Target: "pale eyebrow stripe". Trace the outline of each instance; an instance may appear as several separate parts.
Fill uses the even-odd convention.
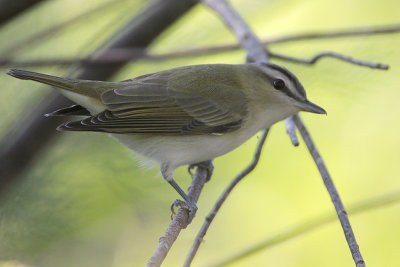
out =
[[[279,65],[270,64],[269,67],[284,74],[290,81],[296,85],[296,89],[298,86],[300,89],[301,85],[297,78],[293,77],[293,74],[292,74],[287,70],[278,66]],[[298,100],[304,100],[302,99],[288,90],[284,90],[285,93],[289,96]],[[306,98],[305,92],[300,92],[297,90],[296,90],[302,97]]]
[[[297,85],[299,82],[293,77],[291,73],[290,73],[285,69],[281,68],[276,65],[269,65],[269,67],[280,72],[284,73],[287,78],[295,84]]]

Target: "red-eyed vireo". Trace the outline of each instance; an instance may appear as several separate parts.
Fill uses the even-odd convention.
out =
[[[69,122],[59,126],[57,130],[68,131],[90,131],[111,133],[115,138],[138,153],[160,163],[162,175],[184,199],[193,217],[197,207],[174,181],[173,172],[179,165],[192,164],[212,159],[233,150],[258,132],[287,117],[301,111],[325,114],[325,110],[307,100],[305,90],[296,77],[286,69],[274,64],[258,63],[237,65],[217,64],[186,66],[145,75],[121,82],[112,82],[81,80],[57,77],[21,70],[10,69],[8,74],[16,78],[36,81],[57,87],[61,93],[79,105],[77,105],[57,111],[49,115],[82,115],[88,117],[81,120]]]

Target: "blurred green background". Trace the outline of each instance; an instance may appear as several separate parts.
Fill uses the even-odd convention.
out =
[[[17,183],[0,197],[0,261],[25,264],[31,266],[144,266],[170,221],[170,203],[179,196],[162,179],[157,168],[142,168],[134,153],[104,133],[64,133],[36,158],[32,166]],[[400,109],[399,98],[400,34],[302,41],[270,45],[272,51],[307,59],[320,51],[332,50],[361,59],[390,64],[390,71],[373,70],[326,58],[313,67],[274,60],[294,72],[306,88],[310,100],[325,108],[329,115],[302,114],[346,205],[400,190]],[[334,210],[317,169],[303,143],[293,148],[285,131],[284,123],[280,122],[273,127],[269,135],[258,167],[233,192],[214,221],[192,266],[208,266],[280,232],[300,224],[322,214],[332,214]],[[231,2],[261,38],[313,31],[325,31],[363,26],[399,23],[400,15],[399,0],[320,0],[287,0],[277,1],[237,0]],[[58,32],[42,42],[29,44],[14,55],[14,59],[41,59],[55,57],[67,58],[87,55],[134,15],[139,13],[148,1],[122,1]],[[237,262],[229,266],[354,266],[339,223],[335,221]],[[395,204],[349,216],[367,266],[398,266],[397,254],[400,248],[400,205]],[[182,233],[162,266],[181,266],[199,228],[216,199],[233,177],[251,161],[259,134],[234,151],[215,160],[215,171],[211,181],[205,187],[198,203],[199,210],[193,223]],[[236,42],[217,16],[199,4],[158,38],[149,51],[161,53]],[[10,48],[43,30],[93,8],[108,1],[51,0],[41,3],[0,29],[0,58],[7,55]],[[5,75],[6,68],[0,68],[0,138],[29,113],[52,88],[31,82],[24,82]],[[242,50],[198,57],[152,62],[144,60],[129,64],[112,79],[121,80],[177,66],[207,63],[242,63],[246,56]],[[67,75],[68,67],[33,67],[29,70],[58,75]],[[178,181],[185,189],[191,181],[185,166],[174,173]]]

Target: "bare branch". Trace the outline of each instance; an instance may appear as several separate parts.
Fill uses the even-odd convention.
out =
[[[135,59],[142,59],[150,61],[157,61],[170,59],[197,55],[198,52],[202,52],[202,50],[191,50],[172,53],[160,54],[148,54],[144,49],[125,49],[110,49],[104,52],[104,53],[101,57],[92,59],[91,58],[83,59],[48,59],[26,60],[21,61],[9,59],[0,59],[0,66],[16,66],[20,67],[43,66],[53,65],[62,66],[79,65],[83,66],[92,65],[102,65],[106,66],[118,63],[126,63]],[[366,61],[353,58],[336,52],[326,51],[327,52],[322,52],[309,59],[303,59],[275,53],[269,52],[269,57],[292,62],[310,65],[314,64],[322,58],[327,57],[336,58],[343,61],[361,66],[377,69],[387,70],[389,66],[385,64]]]
[[[322,52],[316,55],[310,59],[309,60],[292,57],[284,55],[271,52],[269,52],[271,57],[277,58],[282,60],[294,62],[303,64],[307,64],[311,65],[316,63],[319,59],[326,57],[336,58],[340,60],[344,61],[361,66],[377,69],[387,70],[389,67],[388,65],[380,63],[375,63],[357,59],[338,53],[329,51],[325,51],[327,52]]]
[[[327,213],[296,225],[280,232],[271,237],[269,237],[262,241],[216,264],[211,264],[206,266],[218,267],[227,266],[261,251],[302,235],[314,230],[326,224],[337,220],[337,215],[332,213]],[[350,215],[355,215],[359,213],[397,203],[400,201],[400,191],[364,200],[358,203],[349,205],[347,210]]]
[[[322,177],[329,194],[336,210],[336,212],[342,226],[346,239],[351,251],[352,255],[357,267],[365,266],[365,263],[362,257],[347,215],[346,211],[328,171],[325,164],[314,143],[308,131],[302,121],[298,115],[294,115],[293,120],[295,124],[302,136],[306,144],[308,149],[314,160]]]
[[[11,59],[3,58],[0,59],[0,66],[16,66],[20,67],[41,66],[56,65],[61,66],[80,65],[84,66],[88,65],[121,63],[139,59],[152,61],[156,61],[205,55],[225,52],[240,49],[239,44],[224,45],[191,49],[161,54],[149,54],[145,49],[135,48],[113,48],[105,51],[101,58],[92,59],[68,58],[64,59],[60,58],[25,60],[20,61]],[[396,33],[400,32],[400,26],[396,25],[389,25],[379,27],[381,28],[369,27],[363,28],[359,30],[336,31],[323,33],[313,33],[299,34],[272,38],[262,41],[263,44],[270,44],[306,40],[310,39],[347,37],[364,35],[385,34]],[[299,63],[308,64],[309,60],[298,59],[273,53],[270,56]]]
[[[227,198],[230,193],[237,184],[255,168],[260,158],[262,150],[264,144],[269,131],[267,128],[263,133],[258,143],[252,162],[239,174],[236,177],[228,186],[215,204],[213,208],[208,215],[201,229],[197,235],[193,245],[189,253],[183,266],[185,267],[189,267],[194,258],[205,235],[211,223],[215,217],[217,213]]]
[[[148,262],[146,266],[149,267],[156,267],[161,265],[170,249],[175,241],[179,235],[181,230],[185,229],[188,225],[188,219],[189,215],[187,210],[181,208],[174,217],[163,236],[159,239],[159,243],[153,254]],[[188,195],[196,204],[204,185],[210,178],[211,174],[208,170],[200,165],[197,170],[193,177],[191,185],[188,191]]]
[[[163,54],[149,54],[141,49],[108,49],[101,57],[93,59],[48,59],[28,60],[18,61],[16,60],[0,59],[0,66],[19,66],[17,67],[45,66],[54,65],[61,66],[80,65],[84,67],[90,65],[101,65],[105,66],[119,63],[119,64],[128,62],[135,59],[143,59],[151,61],[156,61],[189,56],[193,56],[194,54],[184,52],[180,52]],[[310,65],[315,64],[320,59],[324,57],[330,57],[345,61],[354,64],[371,68],[387,70],[390,66],[380,63],[375,63],[357,59],[334,52],[323,52],[316,55],[312,58],[308,60],[293,57],[275,53],[269,52],[270,57],[292,62]]]

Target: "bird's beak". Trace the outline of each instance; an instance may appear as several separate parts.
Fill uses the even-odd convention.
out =
[[[327,112],[321,107],[307,100],[296,103],[301,109],[301,110],[314,113],[321,114],[327,114]]]

